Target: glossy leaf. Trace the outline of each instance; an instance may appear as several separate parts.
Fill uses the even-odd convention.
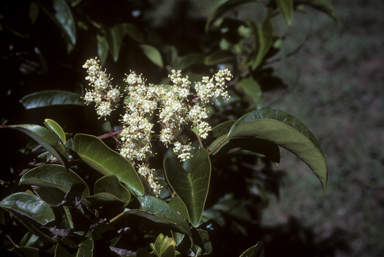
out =
[[[190,233],[189,226],[188,227],[188,231],[186,231],[187,227],[183,228],[184,226],[182,227],[174,222],[166,218],[162,217],[159,216],[154,213],[144,210],[133,209],[131,210],[126,209],[124,212],[115,217],[116,218],[111,219],[111,225],[118,224],[125,221],[129,223],[130,220],[132,220],[133,216],[141,217],[146,219],[149,221],[160,224],[167,225],[168,225],[173,228],[177,231],[182,233],[188,235],[192,245],[192,238]]]
[[[141,181],[133,167],[131,163],[119,154],[108,147],[104,144],[101,140],[94,136],[82,134],[75,135],[74,143],[75,145],[74,150],[80,157],[80,158],[90,166],[99,172],[104,175],[116,175],[120,181],[126,184],[130,190],[131,190],[138,196],[144,195],[144,187]]]
[[[249,248],[240,255],[240,257],[264,257],[264,246],[263,242],[258,242],[256,245]]]
[[[93,257],[94,243],[92,238],[88,238],[81,242],[78,249],[71,249],[75,251],[70,251],[69,247],[65,247],[61,244],[59,242],[56,246],[55,251],[55,257]]]
[[[193,65],[198,64],[204,64],[205,54],[197,53],[191,53],[182,57],[178,60],[177,69],[179,70],[183,70]]]
[[[75,21],[74,19],[71,11],[65,0],[53,0],[52,3],[53,11],[53,12],[47,11],[52,9],[51,7],[44,7],[39,1],[37,2],[39,5],[43,10],[52,20],[64,33],[66,40],[72,44],[73,46],[76,42],[76,32]]]
[[[38,197],[34,195],[26,193],[19,192],[8,196],[0,202],[0,207],[12,210],[17,212],[39,222],[42,224],[48,223],[47,222],[54,219],[54,215],[52,209],[43,201]]]
[[[148,196],[143,196],[145,197],[141,197],[137,198],[141,205],[141,209],[145,210],[158,216],[166,219],[173,223],[174,223],[181,227],[185,232],[185,233],[190,235],[190,230],[188,222],[187,222],[181,214],[181,213],[176,210],[169,205],[169,204],[162,200],[156,197]]]
[[[44,122],[44,124],[47,128],[56,133],[57,137],[58,136],[64,145],[66,142],[66,137],[64,132],[60,125],[53,120],[49,119],[45,119]]]
[[[98,56],[100,59],[100,63],[102,66],[105,62],[108,55],[109,47],[109,45],[107,39],[104,35],[98,35],[96,36],[97,42],[97,50]]]
[[[199,149],[193,157],[193,162],[191,168],[191,170],[187,171],[175,160],[168,157],[164,161],[164,168],[167,180],[172,188],[180,197],[187,207],[191,222],[194,227],[198,225],[202,215],[209,187],[211,171],[211,166],[207,149]]]
[[[219,50],[212,53],[205,57],[204,62],[205,65],[213,65],[225,63],[229,62],[233,60],[234,60],[235,56],[229,51],[228,51]]]
[[[101,178],[95,182],[94,189],[93,189],[95,194],[102,193],[104,192],[109,193],[113,195],[123,202],[128,203],[131,197],[130,193],[129,192],[120,182],[117,176],[113,175],[109,175]]]
[[[61,190],[54,187],[47,187],[43,186],[43,187],[36,188],[34,191],[41,199],[51,206],[58,206],[62,204],[65,199],[65,197],[66,193]],[[27,182],[31,182],[31,185],[35,186],[33,179],[30,181]]]
[[[225,14],[226,12],[231,11],[235,8],[241,5],[252,2],[256,2],[253,0],[229,0],[231,1],[225,0],[217,0],[213,5],[208,16],[205,28],[205,31],[208,31],[211,24],[217,19]]]
[[[275,0],[286,23],[290,28],[291,25],[292,16],[293,8],[293,0]]]
[[[42,187],[50,187],[58,189],[66,194],[73,184],[83,184],[85,188],[83,192],[83,196],[89,196],[90,194],[87,184],[83,181],[81,177],[71,170],[64,167],[60,165],[53,165],[48,164],[39,166],[31,170],[24,174],[20,180],[19,185],[34,185]]]
[[[202,244],[200,248],[202,249],[204,255],[210,254],[212,251],[212,246],[211,242],[209,238],[208,232],[202,229],[198,229],[196,230],[200,240],[199,240],[201,243]]]
[[[55,105],[76,105],[85,106],[84,102],[79,94],[67,91],[57,90],[45,90],[47,91],[42,91],[30,94],[23,97],[19,102],[27,109],[32,109],[40,107],[45,107]]]
[[[249,98],[250,101],[253,105],[255,107],[258,109],[262,107],[263,100],[262,95],[262,91],[260,86],[257,81],[256,81],[252,79],[244,79],[240,81],[236,84],[244,91],[246,97]]]
[[[44,127],[36,125],[29,125],[25,124],[23,125],[18,125],[2,126],[0,127],[12,128],[20,131],[26,134],[34,140],[48,151],[60,161],[60,163],[65,164],[66,162],[67,154],[64,145],[59,143],[59,137],[55,133]]]
[[[236,121],[229,132],[227,139],[244,138],[257,138],[269,141],[282,147],[293,153],[306,163],[318,177],[325,191],[328,174],[326,159],[316,139],[312,133],[304,124],[294,117],[282,111],[265,109],[266,110],[259,110],[246,114]]]
[[[174,209],[190,222],[190,219],[189,214],[187,208],[185,204],[177,194],[176,196],[172,198],[173,199],[169,202],[169,206],[170,206]]]
[[[108,208],[112,208],[113,211],[120,210],[122,211],[127,205],[127,203],[121,200],[115,196],[109,193],[103,192],[99,193],[98,193],[86,198],[86,200],[90,201],[92,204],[93,208],[99,208],[103,207]]]
[[[144,55],[156,65],[160,67],[161,69],[163,66],[163,62],[161,54],[158,49],[150,45],[145,44],[141,44],[140,46],[143,51]]]
[[[336,11],[333,6],[329,1],[330,0],[295,0],[295,4],[304,4],[319,10],[322,11],[327,14],[332,18],[340,25],[341,25],[341,23],[336,12]]]

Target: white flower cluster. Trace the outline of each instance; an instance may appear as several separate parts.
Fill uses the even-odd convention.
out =
[[[211,78],[203,77],[202,82],[195,83],[196,97],[191,91],[190,87],[191,83],[187,77],[183,78],[180,71],[173,70],[169,76],[173,86],[168,88],[146,84],[146,80],[132,71],[125,79],[128,85],[126,89],[129,99],[126,104],[126,113],[122,116],[123,129],[120,134],[122,143],[121,145],[120,154],[131,161],[135,165],[140,176],[150,187],[155,194],[159,193],[160,186],[154,178],[153,171],[149,168],[148,161],[152,154],[153,128],[154,124],[152,120],[156,119],[162,127],[158,139],[166,146],[173,145],[173,151],[182,162],[191,158],[191,143],[183,134],[184,127],[188,124],[197,128],[200,137],[205,139],[212,128],[205,120],[208,116],[205,106],[212,98],[217,97],[229,98],[226,88],[225,82],[230,80],[232,76],[229,70],[225,69],[220,71]],[[89,76],[85,78],[90,81],[93,90],[87,92],[84,98],[87,103],[95,102],[97,106],[97,112],[102,117],[108,116],[120,98],[119,89],[110,87],[110,78],[103,72],[96,59],[90,59],[82,66],[88,69]],[[112,88],[107,91],[108,87]]]
[[[85,79],[89,81],[89,84],[92,88],[92,90],[86,92],[84,99],[88,105],[90,102],[95,102],[96,106],[95,106],[97,114],[101,117],[105,117],[111,114],[111,113],[117,106],[121,96],[119,88],[113,88],[110,83],[111,81],[105,71],[102,71],[97,59],[88,59],[82,68],[86,68],[88,75]]]

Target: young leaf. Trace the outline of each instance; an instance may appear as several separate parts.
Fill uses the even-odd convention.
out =
[[[291,26],[291,22],[293,9],[293,0],[275,0],[286,23],[289,27]]]
[[[53,120],[49,119],[45,119],[44,122],[44,124],[47,128],[56,133],[57,137],[58,136],[64,145],[66,142],[66,137],[64,132],[60,125]]]
[[[163,66],[163,62],[161,54],[159,50],[154,47],[150,45],[145,44],[141,44],[140,46],[143,51],[144,55],[156,65],[160,67],[161,69]]]
[[[50,106],[55,105],[74,105],[85,106],[84,102],[79,94],[67,91],[57,90],[45,90],[47,91],[42,91],[30,94],[23,97],[19,102],[27,109],[34,109],[34,108]]]
[[[83,192],[83,196],[89,196],[90,194],[88,187],[81,177],[71,170],[64,167],[60,165],[53,165],[48,164],[39,166],[29,171],[23,175],[19,182],[20,185],[34,185],[42,187],[49,187],[59,189],[66,194],[73,184],[83,184],[85,188]]]
[[[131,163],[119,154],[108,147],[104,144],[101,140],[94,136],[83,134],[75,134],[74,144],[75,144],[74,150],[80,157],[80,158],[90,166],[99,172],[104,175],[116,175],[120,181],[124,183],[138,196],[144,195],[144,187],[141,181],[133,167]]]
[[[294,117],[284,112],[276,110],[264,109],[266,110],[258,110],[247,114],[238,119],[229,132],[227,139],[244,138],[257,138],[272,142],[290,151],[297,156],[309,166],[319,179],[325,191],[328,176],[327,163],[324,155],[315,137],[312,133],[304,124]]]
[[[256,245],[249,248],[240,255],[240,257],[264,257],[264,247],[263,242],[259,241]]]
[[[164,161],[164,168],[167,180],[172,188],[183,201],[188,209],[192,225],[197,226],[201,218],[204,208],[209,186],[211,171],[211,166],[207,149],[199,149],[194,156],[191,170],[187,172],[177,161],[168,157]]]
[[[20,125],[0,126],[0,127],[5,128],[12,128],[20,131],[26,134],[33,139],[39,144],[43,147],[59,160],[59,162],[65,165],[67,156],[67,153],[64,145],[59,143],[60,139],[55,133],[44,127],[37,125],[33,125],[23,124],[25,125]]]

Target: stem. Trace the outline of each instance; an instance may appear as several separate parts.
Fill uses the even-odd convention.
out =
[[[212,150],[212,151],[209,152],[209,155],[213,154],[223,143],[227,138],[226,136],[224,139],[223,137],[223,140],[218,143]]]
[[[112,131],[102,135],[98,136],[99,139],[102,139],[110,137],[115,137],[113,138],[118,139],[114,136],[122,132],[122,130],[114,131],[113,132],[113,128],[111,129]]]

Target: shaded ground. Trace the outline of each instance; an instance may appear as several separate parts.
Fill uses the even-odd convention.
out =
[[[271,206],[264,212],[263,219],[265,225],[285,224],[292,216],[304,225],[312,227],[319,242],[327,238],[335,231],[349,244],[350,252],[339,251],[335,256],[383,256],[384,252],[384,176],[384,114],[384,93],[383,89],[384,73],[384,37],[383,33],[384,21],[384,3],[380,1],[333,1],[343,25],[339,29],[331,19],[309,9],[306,14],[295,14],[293,29],[281,31],[293,39],[284,49],[289,52],[302,42],[308,34],[309,40],[297,55],[275,64],[278,73],[290,82],[290,88],[276,101],[276,93],[266,95],[268,108],[275,108],[288,112],[301,120],[313,131],[323,149],[329,164],[329,183],[325,195],[321,196],[320,184],[308,168],[292,155],[285,152],[282,157],[282,163],[279,169],[285,169],[288,174],[280,193],[281,199],[271,198]],[[313,21],[308,23],[308,16]]]

